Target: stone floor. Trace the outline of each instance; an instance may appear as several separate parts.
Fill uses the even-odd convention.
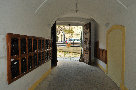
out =
[[[42,82],[39,85],[35,90],[120,90],[114,82],[106,75],[105,75],[103,71],[102,71],[97,67],[88,65],[84,63],[76,61],[66,61],[62,60],[58,62],[58,66],[54,68],[49,76]]]
[[[80,57],[58,57],[57,60],[61,61],[65,61],[63,60],[68,61],[79,61]]]

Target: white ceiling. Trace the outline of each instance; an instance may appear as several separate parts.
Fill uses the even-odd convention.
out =
[[[84,25],[84,24],[89,22],[90,20],[90,19],[79,17],[61,17],[63,18],[58,18],[57,20],[57,24],[60,25],[68,25],[69,24],[75,26]]]
[[[41,2],[37,8],[35,10],[35,15],[39,15],[43,16],[46,21],[47,21],[47,25],[55,23],[53,22],[57,20],[58,20],[58,23],[68,22],[67,24],[71,22],[71,23],[75,23],[73,21],[76,21],[77,24],[85,22],[88,20],[90,20],[92,18],[97,21],[103,21],[111,19],[115,15],[122,12],[126,12],[128,7],[132,5],[132,4],[136,2],[136,0],[45,0],[40,0]],[[76,7],[75,5],[76,1],[78,1],[78,10],[80,10],[76,13],[75,11]]]

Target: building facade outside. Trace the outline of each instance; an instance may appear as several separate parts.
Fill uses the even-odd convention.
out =
[[[69,26],[57,25],[57,42],[67,43],[68,42],[72,39],[80,40],[81,39],[81,35],[83,27],[81,26]]]

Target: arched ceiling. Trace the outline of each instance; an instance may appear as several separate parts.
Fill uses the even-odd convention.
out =
[[[88,23],[92,19],[82,18],[82,17],[75,17],[75,16],[72,17],[72,16],[71,17],[62,17],[62,18],[59,18],[57,19],[57,25],[69,25],[69,24],[74,26],[81,26],[84,25],[85,23]],[[70,15],[69,15],[70,16]]]
[[[46,20],[48,26],[52,26],[50,25],[54,23],[54,21],[58,20],[58,24],[59,22],[60,24],[64,22],[66,24],[72,22],[70,23],[84,24],[82,23],[86,22],[92,18],[96,21],[98,22],[102,22],[107,21],[111,19],[118,14],[122,12],[126,12],[130,5],[132,5],[136,0],[40,0],[40,4],[38,6],[35,11],[35,15],[39,15],[44,18],[41,20]],[[76,1],[78,4],[78,10],[79,10],[76,14]]]

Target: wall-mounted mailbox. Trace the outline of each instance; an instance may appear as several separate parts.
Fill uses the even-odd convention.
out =
[[[14,81],[18,79],[27,73],[38,67],[42,64],[48,61],[49,60],[51,60],[52,50],[52,46],[51,48],[52,41],[48,39],[46,39],[39,37],[29,36],[16,34],[8,33],[7,36],[7,77],[8,75],[7,81],[8,79],[8,84],[9,84]]]

